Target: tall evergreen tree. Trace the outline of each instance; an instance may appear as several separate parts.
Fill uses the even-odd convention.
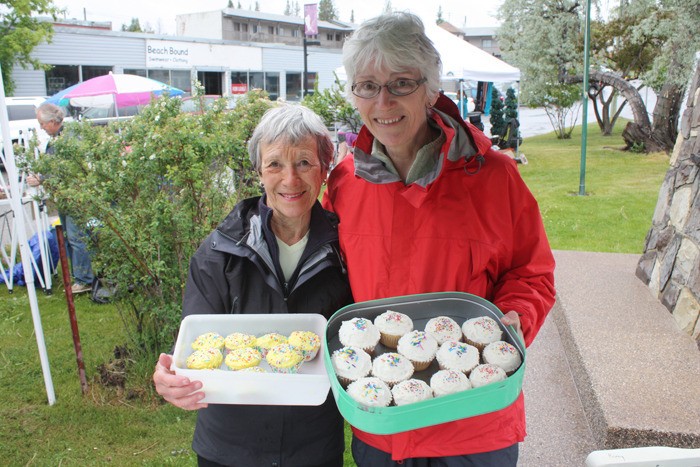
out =
[[[518,117],[518,103],[515,91],[512,87],[509,87],[506,92],[505,105],[505,120],[506,122],[510,119]]]
[[[287,0],[283,15],[284,14],[286,16],[292,16],[293,11],[292,10],[292,6],[291,8],[289,0]]]
[[[320,0],[319,4],[318,19],[325,21],[330,21],[338,19],[337,11],[334,5],[333,0]]]
[[[232,0],[229,0],[227,6],[227,8],[233,8],[233,4]]]
[[[350,22],[353,23],[355,22],[354,15],[354,10],[351,10]]]
[[[500,98],[500,92],[493,86],[491,96],[490,119],[491,129],[490,131],[492,136],[502,136],[505,130],[504,111],[503,103]]]
[[[141,26],[138,18],[132,18],[130,24],[127,26],[126,24],[122,24],[121,29],[121,31],[134,32],[145,32],[143,28]]]
[[[260,11],[260,6],[258,1],[256,1],[255,4],[255,11]]]
[[[442,8],[441,4],[438,8],[436,23],[436,24],[440,24],[444,22]]]

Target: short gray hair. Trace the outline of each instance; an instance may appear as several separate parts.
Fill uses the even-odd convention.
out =
[[[354,82],[356,74],[370,67],[385,68],[392,72],[404,72],[410,69],[418,69],[423,78],[426,78],[427,96],[431,101],[439,94],[442,63],[439,53],[425,32],[424,26],[419,17],[407,12],[397,12],[378,16],[363,23],[345,42],[343,48],[343,63],[348,79],[346,87],[347,97],[354,103],[355,97],[350,90]]]
[[[37,108],[36,112],[37,118],[41,123],[45,123],[54,122],[58,124],[62,123],[65,117],[65,113],[63,109],[55,104],[49,103],[43,103]]]
[[[248,143],[248,150],[249,156],[255,170],[260,173],[262,160],[261,148],[262,144],[270,144],[277,141],[282,141],[294,145],[309,137],[316,139],[318,146],[318,157],[323,169],[328,170],[333,159],[334,147],[328,130],[320,117],[309,108],[296,104],[283,104],[266,111],[253,133]]]

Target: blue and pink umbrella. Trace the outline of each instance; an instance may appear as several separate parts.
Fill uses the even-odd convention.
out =
[[[118,108],[148,104],[152,99],[167,93],[171,96],[180,96],[185,92],[161,82],[136,75],[124,74],[111,74],[96,77],[77,84],[55,94],[46,101],[60,106],[89,107],[108,108],[114,106]]]

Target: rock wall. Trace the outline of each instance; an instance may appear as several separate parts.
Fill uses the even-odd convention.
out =
[[[651,290],[672,314],[681,328],[694,337],[700,347],[700,140],[700,64],[691,83],[686,109],[681,120],[681,129],[670,162],[670,168],[662,185],[652,222],[652,227],[647,235],[645,250],[638,264],[636,274]]]

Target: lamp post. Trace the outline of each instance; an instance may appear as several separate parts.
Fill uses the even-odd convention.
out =
[[[583,116],[582,135],[581,154],[580,169],[579,196],[585,196],[585,179],[586,161],[587,139],[588,102],[589,72],[589,55],[590,33],[590,20],[591,0],[586,0],[586,13],[585,22],[584,45],[584,59],[583,90],[582,96],[583,104]]]
[[[303,42],[303,53],[304,57],[303,62],[304,62],[303,75],[303,82],[302,86],[303,92],[302,98],[308,94],[308,78],[307,59],[308,55],[307,50],[307,46],[320,45],[320,41],[316,40],[311,41],[304,37]]]

